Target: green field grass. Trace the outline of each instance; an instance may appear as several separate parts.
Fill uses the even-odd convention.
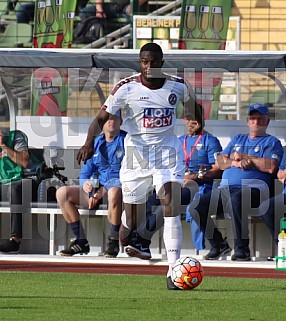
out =
[[[191,291],[167,291],[164,276],[119,275],[61,273],[0,272],[0,321],[19,321],[67,321],[108,320],[121,321],[178,320],[207,321],[212,320],[216,321],[273,320],[284,317],[285,305],[286,281],[281,279],[229,278],[205,277],[199,287]]]

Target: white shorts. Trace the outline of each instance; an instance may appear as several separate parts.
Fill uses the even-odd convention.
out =
[[[131,144],[125,144],[125,155],[120,172],[120,179],[122,184],[123,200],[124,203],[133,204],[141,204],[146,202],[148,193],[155,188],[157,193],[163,185],[168,182],[177,182],[183,185],[185,166],[184,155],[182,145],[179,139],[175,136],[168,136],[167,142],[164,146],[160,145],[142,146],[134,146]]]

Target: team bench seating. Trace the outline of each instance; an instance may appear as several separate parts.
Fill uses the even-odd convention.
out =
[[[46,165],[50,161],[46,156],[50,154],[48,149],[43,149],[29,148],[30,156],[39,163],[42,164],[40,172],[33,172],[26,176],[36,180],[39,179],[44,183],[46,196],[44,197],[45,201],[31,202],[28,213],[24,213],[23,216],[27,214],[43,215],[47,215],[48,225],[47,227],[48,231],[47,237],[49,242],[48,247],[49,255],[56,255],[56,231],[57,221],[56,216],[63,214],[56,201],[54,193],[50,193],[49,187],[52,180],[52,187],[58,188],[60,186],[66,183],[67,178],[59,172],[62,171],[69,176],[73,174],[78,175],[78,171],[76,171],[72,158],[76,155],[76,151],[66,150],[68,153],[64,156],[60,154],[65,152],[65,150],[58,151],[60,158],[55,162],[62,166],[67,165],[69,168],[53,166],[53,168]],[[107,203],[99,205],[98,209],[90,210],[79,206],[79,214],[85,217],[107,217]],[[8,202],[0,202],[0,214],[10,214],[10,207]],[[38,199],[41,200],[41,193],[38,189]],[[37,239],[34,240],[32,235],[32,241],[37,242]],[[23,234],[26,232],[23,226]],[[53,195],[49,198],[49,193]],[[4,230],[5,234],[8,231]]]
[[[68,232],[64,221],[62,217],[62,213],[56,202],[52,203],[44,202],[31,203],[28,214],[33,214],[37,215],[39,220],[44,219],[43,215],[46,215],[48,221],[44,222],[45,236],[40,233],[40,236],[44,238],[46,252],[48,248],[49,255],[55,255],[60,246],[67,246],[67,238]],[[264,231],[265,225],[261,219],[257,217],[249,217],[249,226],[252,257],[268,256],[274,253],[274,249],[271,242],[271,237],[261,243],[261,238],[269,231]],[[100,226],[98,221],[92,222],[85,220],[87,223],[86,227],[91,229],[92,234],[90,241],[90,245],[94,244],[92,238],[96,238],[95,247],[97,252],[100,243],[101,249],[104,245],[106,240],[105,230]],[[68,167],[65,173],[68,177],[77,177],[80,168],[75,168],[75,164],[73,159],[76,152],[69,150],[64,150],[67,154],[61,155],[58,161],[59,165]],[[97,210],[89,210],[85,208],[79,208],[79,214],[85,218],[99,218],[103,219],[101,223],[106,222],[107,214],[107,205],[101,205]],[[224,230],[229,239],[233,239],[232,233],[232,229],[230,220],[217,220],[218,227]],[[160,256],[163,248],[164,249],[161,232],[152,241],[152,254],[157,251]],[[184,223],[184,239],[186,238],[184,246],[184,250],[192,250],[193,248],[190,239],[190,235],[189,224]],[[10,208],[8,203],[0,202],[0,213],[10,213]],[[33,253],[37,253],[37,245],[32,244]],[[39,240],[34,235],[30,235],[32,242]],[[44,151],[36,150],[38,159]],[[2,230],[7,234],[9,230],[1,225]],[[61,229],[59,229],[59,224],[62,224]],[[182,214],[182,219],[184,222],[184,217]],[[62,234],[62,239],[58,236]],[[46,243],[48,238],[48,247]],[[197,251],[196,254],[202,254]],[[43,225],[43,222],[38,223]],[[25,228],[22,232],[25,233]],[[262,253],[268,253],[266,255]],[[271,250],[269,249],[270,244]]]
[[[250,242],[249,245],[251,257],[254,259],[260,257],[274,257],[276,250],[276,246],[263,220],[260,216],[252,215],[248,215],[249,239]],[[229,215],[223,218],[214,216],[211,216],[215,223],[217,227],[222,233],[223,235],[227,237],[231,247],[233,248],[233,244],[234,238],[231,219]],[[262,239],[267,246],[262,248],[258,245]],[[267,254],[261,255],[261,252]]]
[[[32,202],[28,214],[43,215],[48,215],[49,219],[49,255],[56,255],[56,240],[55,236],[56,226],[56,215],[63,215],[61,210],[56,203],[50,203]],[[107,206],[103,204],[98,207],[100,208],[94,210],[90,210],[85,208],[79,208],[79,212],[81,216],[98,217],[107,217]],[[0,213],[5,214],[10,214],[10,207],[8,202],[0,202]]]
[[[61,210],[56,203],[44,203],[38,202],[36,203],[32,203],[28,213],[26,214],[39,215],[46,215],[48,218],[48,228],[49,232],[48,241],[48,249],[49,255],[56,255],[57,242],[56,235],[56,229],[57,215],[63,215]],[[257,229],[258,225],[265,225],[263,221],[260,217],[250,216],[248,218],[249,225],[251,257],[261,257],[259,249],[257,245],[257,241],[260,233]],[[107,217],[107,205],[101,204],[98,209],[94,210],[90,210],[85,208],[79,207],[79,212],[82,217],[97,218]],[[219,229],[227,236],[229,240],[233,239],[232,229],[230,219],[215,219],[216,224]],[[0,202],[0,213],[5,214],[10,214],[10,207],[8,202]],[[275,256],[275,245],[272,243],[270,235],[267,242],[269,242],[268,253],[269,256]],[[161,235],[157,241],[160,248],[163,247],[163,241]],[[102,229],[102,245],[103,247],[106,240],[106,237]],[[187,233],[189,233],[189,228],[187,228]],[[199,254],[198,250],[195,254]]]

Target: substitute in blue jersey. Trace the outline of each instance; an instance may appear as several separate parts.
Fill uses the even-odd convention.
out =
[[[273,169],[278,167],[283,154],[281,150],[281,142],[275,137],[271,135],[257,136],[252,136],[249,134],[240,135],[240,134],[235,136],[223,151],[221,155],[227,155],[227,159],[233,157],[233,166],[225,169],[223,175],[223,180],[221,185],[234,186],[239,186],[243,185],[243,179],[251,180],[246,183],[258,188],[265,182],[270,188],[271,186],[273,175]],[[254,164],[262,158],[263,159],[262,163],[269,162],[269,169],[265,168],[266,164],[262,164],[264,171]],[[241,161],[245,163],[247,168],[238,166]],[[250,115],[249,122],[255,121],[254,116]],[[247,155],[246,159],[245,159],[243,155]]]
[[[272,186],[273,180],[276,176],[283,153],[283,149],[280,141],[275,137],[267,134],[266,131],[270,120],[268,116],[268,109],[266,105],[258,104],[250,105],[247,120],[249,132],[247,135],[236,135],[218,157],[216,163],[222,171],[224,170],[221,183],[218,189],[204,195],[200,199],[199,205],[193,204],[190,214],[194,213],[199,214],[192,216],[196,219],[200,218],[200,225],[211,245],[211,251],[206,255],[206,259],[216,259],[223,255],[229,253],[230,248],[226,240],[223,239],[221,234],[214,225],[212,219],[208,217],[209,209],[214,209],[214,212],[230,216],[233,221],[234,230],[234,243],[235,249],[231,259],[235,260],[248,261],[250,258],[248,224],[248,216],[256,212],[262,201],[269,198]]]
[[[212,190],[214,180],[221,178],[222,171],[215,165],[217,156],[222,150],[221,144],[217,138],[204,129],[205,125],[203,109],[200,105],[197,105],[192,116],[185,118],[185,122],[187,133],[179,137],[184,151],[185,167],[184,185],[182,191],[182,204],[187,205],[194,199]],[[186,221],[190,223],[192,240],[194,245],[197,250],[201,250],[205,248],[205,238],[204,233],[201,232],[195,220],[193,220],[189,213],[188,207],[187,206],[186,215]]]
[[[77,206],[80,205],[91,209],[98,205],[106,194],[107,195],[108,209],[108,217],[110,224],[110,230],[108,240],[107,248],[105,252],[105,257],[116,257],[119,252],[119,228],[121,223],[122,207],[122,197],[121,184],[119,178],[119,173],[124,155],[124,141],[126,133],[120,130],[121,120],[119,113],[109,119],[104,126],[104,133],[97,137],[94,141],[94,151],[93,155],[83,166],[80,176],[80,185],[63,186],[57,190],[57,200],[62,210],[63,215],[65,219],[70,226],[76,238],[67,249],[64,249],[59,253],[63,256],[72,256],[76,254],[88,253],[90,249],[83,227],[80,221],[80,217]]]
[[[124,139],[126,135],[125,131],[120,130],[119,134],[114,137],[110,142],[106,141],[105,134],[100,135],[95,139],[94,146],[94,153],[92,157],[83,165],[80,175],[80,186],[83,186],[84,182],[89,180],[91,176],[95,174],[99,181],[99,186],[104,186],[108,191],[111,181],[113,186],[121,186],[119,178],[119,172],[121,167],[121,163],[124,155]]]

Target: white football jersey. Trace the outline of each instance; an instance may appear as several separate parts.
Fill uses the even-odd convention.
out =
[[[164,74],[166,80],[163,86],[158,89],[151,89],[143,85],[141,79],[141,74],[137,74],[122,80],[114,87],[102,108],[111,114],[115,114],[120,108],[123,109],[123,116],[124,128],[127,132],[127,140],[133,145],[145,145],[165,143],[169,136],[175,135],[174,128],[176,117],[176,108],[182,102],[188,101],[190,97],[189,89],[182,78]]]

